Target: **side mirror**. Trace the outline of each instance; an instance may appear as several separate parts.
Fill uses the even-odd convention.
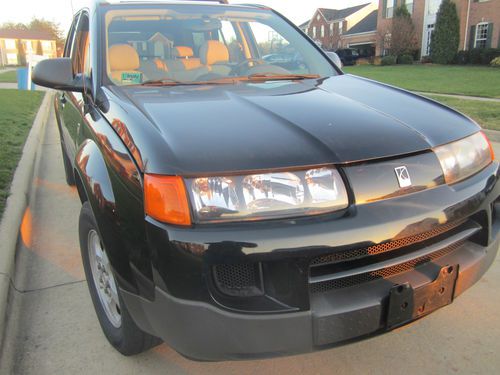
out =
[[[32,74],[32,81],[37,85],[59,90],[80,92],[84,92],[84,80],[81,75],[73,76],[73,70],[71,58],[57,58],[53,59],[41,60],[35,67]]]
[[[326,52],[327,55],[330,59],[337,67],[342,68],[343,66],[343,65],[340,58],[335,52],[327,51]]]

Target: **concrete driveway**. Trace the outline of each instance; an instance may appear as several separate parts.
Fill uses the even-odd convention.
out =
[[[7,327],[6,350],[0,373],[33,374],[139,374],[334,374],[360,373],[364,374],[463,373],[498,373],[500,366],[500,259],[496,260],[493,267],[479,283],[449,306],[416,323],[385,335],[346,346],[311,354],[283,358],[242,362],[200,363],[186,360],[165,344],[139,356],[125,358],[112,349],[101,332],[88,293],[81,264],[77,234],[77,222],[80,206],[76,191],[65,184],[58,133],[52,113],[47,129],[30,208],[26,212],[22,230],[23,245],[18,248],[15,286],[19,292],[14,293],[13,306]],[[500,144],[495,144],[496,153],[500,156]],[[14,366],[10,369],[6,369],[10,358]]]

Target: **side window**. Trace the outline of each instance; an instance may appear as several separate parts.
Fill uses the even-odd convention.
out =
[[[233,23],[224,20],[221,21],[222,27],[219,31],[219,40],[227,46],[229,53],[231,62],[237,62],[242,61],[244,57],[243,46],[239,41]]]
[[[286,38],[269,26],[259,22],[248,22],[259,57],[269,64],[278,66],[297,74],[309,74],[309,70],[305,62],[303,57]]]
[[[71,50],[71,56],[73,68],[73,72],[75,75],[84,73],[85,68],[85,64],[88,53],[89,21],[88,16],[83,12],[79,19]]]
[[[79,16],[76,16],[73,21],[69,31],[68,34],[65,45],[64,50],[63,56],[66,57],[71,57],[71,53],[72,47],[74,40],[74,38],[76,26],[78,22]]]
[[[206,36],[204,32],[193,32],[193,41],[195,54],[198,54],[198,52],[203,45],[206,41]]]

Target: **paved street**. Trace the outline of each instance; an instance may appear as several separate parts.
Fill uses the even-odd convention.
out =
[[[18,248],[15,286],[18,291],[14,296],[13,310],[8,322],[6,343],[8,352],[14,359],[14,374],[87,374],[91,373],[126,374],[306,374],[345,374],[350,373],[369,374],[458,373],[497,373],[500,368],[500,259],[496,260],[493,267],[479,283],[449,306],[416,323],[388,334],[346,346],[311,354],[283,358],[242,362],[200,363],[187,360],[165,345],[138,356],[129,358],[123,357],[112,349],[102,334],[94,312],[84,279],[80,258],[77,234],[77,222],[80,206],[76,191],[65,185],[59,138],[52,114],[47,130],[34,187],[32,203],[25,216],[22,229],[23,245]],[[495,144],[496,152],[500,156],[500,144]]]

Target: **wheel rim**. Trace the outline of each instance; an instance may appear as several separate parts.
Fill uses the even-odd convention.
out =
[[[116,283],[112,272],[108,257],[102,245],[99,235],[95,230],[90,230],[88,236],[88,245],[89,259],[94,283],[99,299],[108,319],[116,329],[121,326],[121,312]]]

